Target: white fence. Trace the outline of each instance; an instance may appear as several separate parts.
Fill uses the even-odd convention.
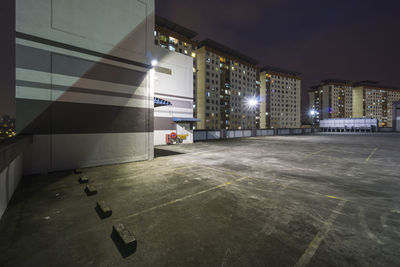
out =
[[[320,128],[324,131],[360,131],[376,131],[378,127],[378,123],[377,119],[367,118],[338,118],[336,119],[325,119],[320,121]]]
[[[289,135],[310,134],[321,130],[314,128],[296,128],[290,129],[284,128],[286,129],[264,129],[242,130],[194,130],[194,141],[203,141],[208,140],[227,139],[248,137],[264,136],[283,135]]]

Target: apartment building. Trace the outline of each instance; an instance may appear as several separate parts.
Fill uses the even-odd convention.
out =
[[[278,68],[269,66],[261,68],[259,75],[260,79],[260,128],[294,128],[301,127],[301,82],[300,73],[293,71]]]
[[[258,62],[236,51],[209,39],[203,41],[199,43],[192,39],[197,36],[197,33],[162,17],[156,16],[154,36],[154,44],[169,50],[184,54],[193,58],[193,69],[194,117],[201,119],[194,128],[199,129],[249,129],[256,128],[259,117],[257,106],[249,108],[248,102],[252,98],[256,99],[258,93],[256,81],[258,77],[256,65]]]
[[[197,52],[197,85],[195,97],[195,115],[200,121],[197,125],[197,129],[252,129],[256,128],[259,109],[257,100],[259,93],[257,84],[258,76],[257,61],[237,51],[209,39],[200,42]]]
[[[393,103],[400,100],[400,88],[396,88],[391,86],[380,85],[377,81],[362,81],[353,84],[353,117],[369,117],[377,119],[379,123],[379,127],[392,127],[393,117]]]
[[[170,51],[177,52],[190,56],[196,51],[197,47],[197,41],[192,39],[199,34],[185,27],[175,23],[165,18],[156,15],[155,20],[155,25],[154,38],[155,45],[165,48],[169,49]],[[192,55],[195,57],[195,54]]]
[[[322,99],[321,95],[322,93],[319,85],[315,86],[311,86],[308,92],[309,102],[309,120],[312,125],[320,124],[319,123],[320,119],[322,119],[320,115],[321,107],[322,103]]]
[[[197,67],[197,58],[196,51],[198,46],[198,42],[192,39],[198,35],[198,33],[185,27],[175,23],[165,18],[156,15],[155,20],[154,41],[155,45],[165,48],[173,52],[177,52],[191,57],[193,58],[193,93],[195,93],[196,84],[197,78],[196,71]]]
[[[320,85],[314,86],[309,90],[310,110],[317,111],[311,117],[312,122],[319,122],[319,120],[333,118],[360,118],[364,117],[378,119],[380,127],[392,127],[392,108],[393,102],[400,100],[400,90],[396,88],[379,84],[379,82],[367,80],[353,83],[349,81],[328,79],[330,80],[322,80]]]
[[[325,79],[327,80],[322,80],[320,85],[312,86],[309,91],[310,110],[314,111],[311,116],[311,120],[318,123],[320,119],[337,118],[352,118],[352,95],[353,97],[352,85],[350,81],[334,79]]]

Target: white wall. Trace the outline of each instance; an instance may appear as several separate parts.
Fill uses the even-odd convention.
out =
[[[166,144],[166,134],[170,134],[174,130],[178,134],[188,134],[188,138],[182,142],[185,143],[193,143],[193,131],[189,129],[185,129],[182,125],[172,123],[172,117],[187,118],[193,118],[193,59],[189,56],[184,55],[176,52],[171,52],[155,45],[153,53],[153,57],[157,59],[159,67],[167,69],[171,71],[171,74],[167,74],[160,71],[155,71],[155,77],[154,96],[173,103],[168,106],[156,107],[154,110],[155,123],[154,140],[154,145],[159,145]],[[171,125],[173,129],[167,129],[162,127],[167,124]],[[157,125],[157,121],[163,121],[164,123]]]

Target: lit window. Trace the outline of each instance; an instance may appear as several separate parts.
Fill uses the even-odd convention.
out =
[[[170,43],[177,44],[178,42],[178,40],[177,39],[173,37],[169,37],[169,39]]]
[[[161,34],[160,36],[160,40],[166,42],[167,42],[167,37],[166,36]]]

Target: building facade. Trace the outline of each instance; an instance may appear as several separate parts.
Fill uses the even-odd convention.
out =
[[[195,89],[197,86],[197,54],[198,42],[194,39],[198,34],[194,31],[173,22],[165,18],[156,15],[155,20],[154,41],[155,45],[167,49],[172,52],[176,52],[193,58],[193,94],[195,94]]]
[[[351,82],[343,80],[332,79],[322,80],[320,85],[314,86],[309,90],[310,110],[311,111],[310,118],[314,123],[318,123],[319,120],[331,118],[352,118],[352,99],[353,95],[352,86]]]
[[[400,100],[400,88],[396,88],[394,87],[381,85],[377,82],[373,81],[362,81],[353,84],[353,117],[368,117],[377,119],[380,127],[392,127],[393,121],[393,103]]]
[[[257,61],[234,50],[209,39],[199,42],[193,40],[197,33],[161,17],[156,16],[155,37],[155,44],[169,50],[193,57],[193,67],[194,117],[201,120],[196,124],[195,129],[244,129],[267,128],[294,128],[301,127],[301,82],[300,73],[268,66],[260,70],[257,66]]]
[[[260,69],[260,128],[297,128],[301,127],[301,82],[300,73],[269,66],[267,66]]]
[[[259,112],[258,105],[253,105],[249,104],[253,100],[257,99],[259,93],[257,89],[257,61],[210,39],[207,39],[199,43],[199,48],[197,51],[197,85],[195,97],[195,115],[200,121],[197,125],[197,129],[252,129],[256,128],[256,123]]]
[[[194,128],[199,129],[252,129],[257,127],[259,120],[258,106],[252,107],[248,107],[248,100],[252,98],[256,99],[259,93],[256,82],[258,78],[256,66],[258,62],[236,51],[209,39],[199,42],[192,40],[198,33],[156,15],[155,38],[155,44],[168,50],[184,54],[193,58],[193,84],[194,102],[193,107],[194,113],[194,117],[200,119]]]
[[[320,121],[321,117],[320,113],[321,109],[322,99],[321,94],[323,91],[321,92],[320,86],[311,86],[308,92],[309,102],[309,107],[308,111],[309,123],[312,125],[318,125]]]
[[[321,85],[313,86],[309,91],[310,111],[316,111],[309,115],[312,122],[317,123],[322,119],[337,118],[373,118],[378,120],[379,127],[392,127],[392,105],[394,101],[400,100],[400,90],[393,87],[381,85],[375,81],[364,81],[352,83],[350,81],[329,79],[321,81]]]
[[[26,154],[25,173],[36,173],[134,161],[153,159],[153,127],[151,123],[154,110],[153,96],[154,90],[151,78],[151,52],[154,46],[153,36],[154,26],[154,0],[118,0],[111,2],[103,1],[100,6],[97,1],[91,0],[83,2],[78,0],[60,1],[36,0],[17,0],[16,5],[16,111],[17,134],[33,135],[33,142]]]
[[[193,62],[192,58],[179,53],[172,52],[162,48],[154,46],[153,54],[158,61],[158,65],[154,67],[154,95],[155,99],[154,108],[154,145],[162,145],[167,144],[167,140],[166,136],[174,132],[181,137],[183,143],[193,143],[193,125],[195,121],[193,117],[193,92],[192,88],[193,80],[192,70]]]

